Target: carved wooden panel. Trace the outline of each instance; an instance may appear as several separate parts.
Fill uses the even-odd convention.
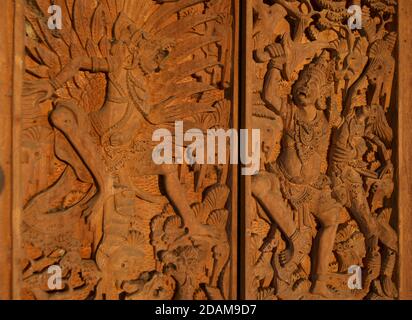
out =
[[[0,232],[0,299],[129,299],[256,299],[263,300],[306,299],[412,299],[412,217],[411,137],[412,107],[410,88],[412,84],[412,0],[6,0],[0,15],[7,32],[0,32]],[[260,129],[260,171],[252,176],[244,176],[231,164],[180,164],[178,152],[189,149],[189,141],[179,142],[180,130],[199,129],[204,139],[208,129],[238,129],[238,121],[245,129]],[[156,165],[151,156],[157,143],[152,136],[159,128],[171,131],[175,164]],[[61,29],[49,25],[52,13],[61,12]],[[61,286],[52,279],[62,279]]]
[[[236,198],[233,169],[228,165],[154,165],[152,151],[156,144],[152,139],[153,132],[161,127],[174,131],[175,121],[183,121],[185,130],[196,127],[202,130],[234,127],[233,116],[236,111],[233,102],[234,38],[235,8],[230,0],[138,0],[25,0],[24,5],[25,26],[24,79],[21,113],[21,195],[23,206],[20,231],[19,296],[23,299],[224,299],[234,297],[236,261],[231,258],[236,248],[236,234],[231,233],[234,219],[232,198]],[[61,30],[48,28],[49,10],[51,4],[60,6],[63,20]],[[62,268],[62,287],[50,289],[50,265]]]
[[[261,129],[262,168],[259,174],[251,178],[246,213],[246,269],[246,297],[260,299],[391,299],[398,297],[396,264],[398,257],[397,208],[394,191],[396,160],[397,107],[395,83],[397,34],[397,1],[387,0],[348,1],[344,0],[276,0],[270,1],[254,0],[247,10],[248,32],[247,56],[251,61],[247,69],[253,79],[246,83],[249,127]],[[348,283],[348,274],[357,268],[361,271],[361,287],[351,289]],[[360,28],[355,27],[347,8],[357,4],[362,22]]]

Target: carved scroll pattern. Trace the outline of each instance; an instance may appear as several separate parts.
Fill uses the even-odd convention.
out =
[[[232,80],[232,3],[225,0],[137,0],[26,0],[26,45],[22,143],[23,147],[24,197],[25,204],[22,225],[22,283],[21,298],[26,299],[218,299],[230,298],[231,242],[228,230],[232,215],[229,211],[231,186],[229,165],[154,165],[151,156],[153,147],[152,134],[157,127],[173,130],[175,120],[183,120],[185,128],[219,128],[226,129],[231,125],[232,105],[230,100]],[[52,3],[62,7],[63,30],[47,29],[48,8]],[[48,268],[53,264],[62,268],[63,287],[50,290]]]
[[[398,246],[394,200],[394,157],[392,149],[396,140],[393,136],[397,109],[393,95],[397,35],[396,26],[397,0],[364,0],[360,1],[332,0],[253,0],[253,53],[255,81],[253,89],[253,128],[261,128],[263,170],[252,178],[253,205],[248,215],[249,264],[253,274],[247,286],[253,294],[248,298],[269,299],[393,299],[398,295],[395,268]],[[347,23],[350,16],[347,9],[351,4],[362,7],[362,28],[352,30]],[[348,285],[348,269],[354,265],[362,268],[361,288],[351,289]]]

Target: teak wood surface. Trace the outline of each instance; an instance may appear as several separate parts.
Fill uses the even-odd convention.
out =
[[[63,9],[63,30],[47,29],[49,0],[6,0],[0,12],[0,108],[0,299],[180,299],[184,300],[255,299],[412,299],[412,130],[412,25],[412,0],[270,0],[161,0],[55,0]],[[242,176],[237,165],[154,165],[150,156],[154,145],[150,136],[156,128],[172,129],[176,120],[183,120],[185,128],[261,129],[261,169],[255,176]],[[347,6],[362,5],[363,30],[349,30]],[[360,265],[362,272],[362,289],[352,290],[347,286],[349,266]],[[48,289],[48,267],[56,265],[62,269],[63,288]]]

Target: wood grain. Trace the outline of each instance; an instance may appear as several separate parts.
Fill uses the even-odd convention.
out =
[[[398,178],[399,180],[399,190],[398,205],[399,209],[400,255],[399,273],[400,289],[400,299],[412,300],[412,232],[412,216],[411,212],[412,202],[412,131],[409,129],[412,122],[412,93],[411,89],[412,85],[412,26],[410,17],[412,16],[412,1],[402,0],[399,4],[399,27],[400,33],[398,57],[399,57],[399,78],[398,100],[399,116],[398,120],[399,130],[399,146],[398,150],[399,164]]]

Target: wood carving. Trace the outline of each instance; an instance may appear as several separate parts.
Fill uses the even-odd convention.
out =
[[[398,235],[394,228],[394,158],[392,150],[395,142],[393,126],[397,111],[393,95],[397,33],[396,26],[396,0],[347,1],[343,0],[253,0],[253,70],[248,70],[255,75],[253,91],[253,127],[262,129],[262,164],[260,173],[252,178],[252,193],[254,201],[247,213],[249,221],[247,239],[251,252],[246,252],[253,275],[247,286],[253,294],[247,298],[266,299],[394,299],[399,295],[395,281],[395,267],[398,250]],[[351,15],[347,9],[351,4],[362,7],[362,29],[351,29],[347,22]],[[354,265],[362,268],[362,288],[352,289],[348,286],[348,269]]]
[[[4,174],[2,169],[0,166],[0,194],[3,190],[4,186]]]
[[[231,263],[231,250],[235,248],[228,230],[232,216],[229,195],[232,189],[229,165],[155,165],[152,159],[152,133],[159,128],[172,128],[176,120],[183,120],[185,128],[227,128],[231,125],[232,47],[232,2],[225,0],[26,0],[26,45],[22,143],[23,147],[24,199],[22,234],[23,256],[20,263],[23,280],[21,296],[25,299],[230,299]],[[60,31],[47,28],[48,8],[52,3],[62,8],[63,26]],[[51,264],[62,268],[63,286],[52,290],[48,286],[48,268]]]

